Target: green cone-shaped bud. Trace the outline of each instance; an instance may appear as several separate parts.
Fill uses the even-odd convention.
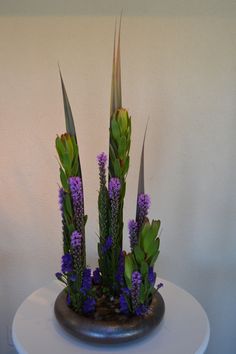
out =
[[[61,171],[63,168],[65,175],[66,179],[71,176],[77,176],[81,174],[79,174],[78,153],[78,147],[74,137],[67,133],[64,134],[60,136],[62,137],[57,136],[55,144],[56,144],[56,150],[57,150],[61,165]],[[62,181],[62,185],[64,184]]]
[[[117,177],[124,180],[127,174],[129,166],[130,136],[131,138],[131,119],[128,113],[124,108],[119,109],[112,115],[110,129],[110,154],[109,169],[110,177]]]

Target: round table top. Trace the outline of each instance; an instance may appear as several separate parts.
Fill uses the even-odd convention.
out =
[[[54,314],[54,303],[56,298],[62,287],[61,283],[55,280],[49,286],[41,288],[32,293],[21,305],[18,309],[13,320],[12,334],[14,344],[19,354],[40,354],[45,353],[68,354],[115,353],[120,354],[124,352],[128,354],[134,353],[165,354],[201,354],[205,352],[209,341],[210,331],[208,319],[206,314],[202,307],[192,295],[168,281],[158,279],[165,284],[160,292],[165,302],[165,312],[164,317],[160,325],[148,336],[137,341],[124,344],[114,345],[93,345],[82,342],[68,334],[64,330],[57,321]]]

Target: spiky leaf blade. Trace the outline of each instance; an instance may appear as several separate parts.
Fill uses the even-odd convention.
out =
[[[61,72],[60,67],[59,69],[60,77],[62,90],[64,107],[65,118],[66,128],[67,133],[68,133],[72,136],[74,136],[77,141],[75,127],[73,117],[71,108],[67,93],[65,87]]]
[[[138,198],[140,194],[144,194],[145,192],[144,175],[144,154],[145,142],[147,129],[148,125],[148,121],[147,121],[144,135],[142,148],[140,164],[139,175],[138,186],[137,199],[136,216],[137,219],[138,215]]]
[[[116,47],[116,24],[115,27],[114,39],[113,56],[112,79],[111,90],[111,96],[110,113],[110,117],[112,117],[113,113],[118,109],[122,107],[121,85],[121,70],[120,49],[120,41],[121,23],[122,13],[120,17],[119,30],[117,48]]]

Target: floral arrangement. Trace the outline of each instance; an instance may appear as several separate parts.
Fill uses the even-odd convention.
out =
[[[99,232],[98,253],[98,263],[99,267],[92,271],[87,265],[86,256],[86,236],[85,232],[87,217],[84,210],[84,201],[83,182],[78,143],[71,109],[61,73],[60,74],[64,105],[66,128],[66,133],[56,137],[56,149],[59,157],[61,186],[59,190],[59,204],[61,213],[63,240],[63,251],[61,272],[56,273],[56,277],[65,284],[65,291],[67,295],[67,303],[69,307],[80,314],[89,315],[93,314],[100,303],[112,304],[111,308],[121,314],[142,316],[147,312],[154,294],[163,284],[159,284],[155,289],[156,274],[153,268],[159,254],[160,239],[158,235],[160,227],[160,220],[149,221],[148,214],[150,207],[150,196],[144,192],[144,146],[146,130],[144,136],[140,167],[136,211],[136,217],[128,222],[128,229],[130,244],[130,253],[124,252],[122,243],[123,237],[123,210],[126,187],[126,177],[129,169],[131,136],[131,118],[127,110],[122,108],[120,54],[120,27],[116,46],[116,31],[114,43],[109,140],[109,156],[103,152],[98,155],[97,159],[100,185],[98,199]]]

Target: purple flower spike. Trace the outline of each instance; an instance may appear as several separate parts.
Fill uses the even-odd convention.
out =
[[[161,289],[160,288],[164,286],[164,284],[163,283],[159,283],[157,286],[157,290]]]
[[[101,269],[97,268],[93,271],[93,281],[95,285],[97,285],[101,283],[101,279],[100,270]]]
[[[112,178],[111,177],[109,184],[109,195],[111,200],[118,200],[119,198],[120,193],[121,185],[119,178],[114,178],[116,177]]]
[[[140,273],[141,272],[136,271],[132,273],[132,285],[137,286],[135,285],[140,285],[142,281],[142,277]]]
[[[74,231],[71,236],[71,244],[72,248],[76,248],[81,249],[82,247],[83,238],[82,233],[81,235],[78,231]]]
[[[138,223],[134,220],[130,220],[128,224],[129,235],[130,241],[130,246],[131,250],[133,250],[135,246],[136,244],[137,246],[138,240]]]
[[[103,152],[97,156],[97,158],[99,170],[100,185],[101,187],[105,187],[106,183],[106,171],[107,155]]]
[[[103,254],[107,253],[108,250],[111,249],[112,245],[112,237],[110,236],[108,236],[103,247],[102,248],[102,252]]]
[[[132,273],[132,283],[131,292],[131,296],[133,311],[137,311],[136,310],[139,304],[139,298],[141,285],[142,281],[142,277],[140,273],[141,272],[136,271]]]
[[[92,286],[91,269],[87,268],[85,268],[83,272],[82,285],[82,286],[80,290],[85,296],[86,294],[89,290],[90,290]]]
[[[87,314],[95,311],[96,302],[94,298],[89,297],[84,301],[83,306],[83,308],[82,309],[85,314]]]
[[[72,256],[68,253],[66,253],[66,254],[62,256],[62,265],[61,267],[62,273],[68,273],[72,271],[73,269],[73,263]]]
[[[149,267],[148,274],[148,279],[151,285],[154,286],[156,278],[156,274],[153,270],[153,267]]]
[[[63,188],[59,188],[58,196],[59,202],[59,208],[62,214],[63,217],[63,209],[64,195],[65,193]]]
[[[107,155],[103,152],[101,153],[97,156],[97,159],[99,167],[105,168],[106,167],[107,159]]]
[[[151,201],[150,200],[150,196],[147,194],[140,194],[138,197],[138,216],[137,214],[138,229],[140,230],[144,222],[146,217],[147,217],[149,208],[150,208]]]
[[[82,181],[80,177],[70,177],[69,180],[69,185],[72,199],[73,207],[75,215],[76,227],[79,232],[82,233],[84,228],[84,205],[83,190]]]

